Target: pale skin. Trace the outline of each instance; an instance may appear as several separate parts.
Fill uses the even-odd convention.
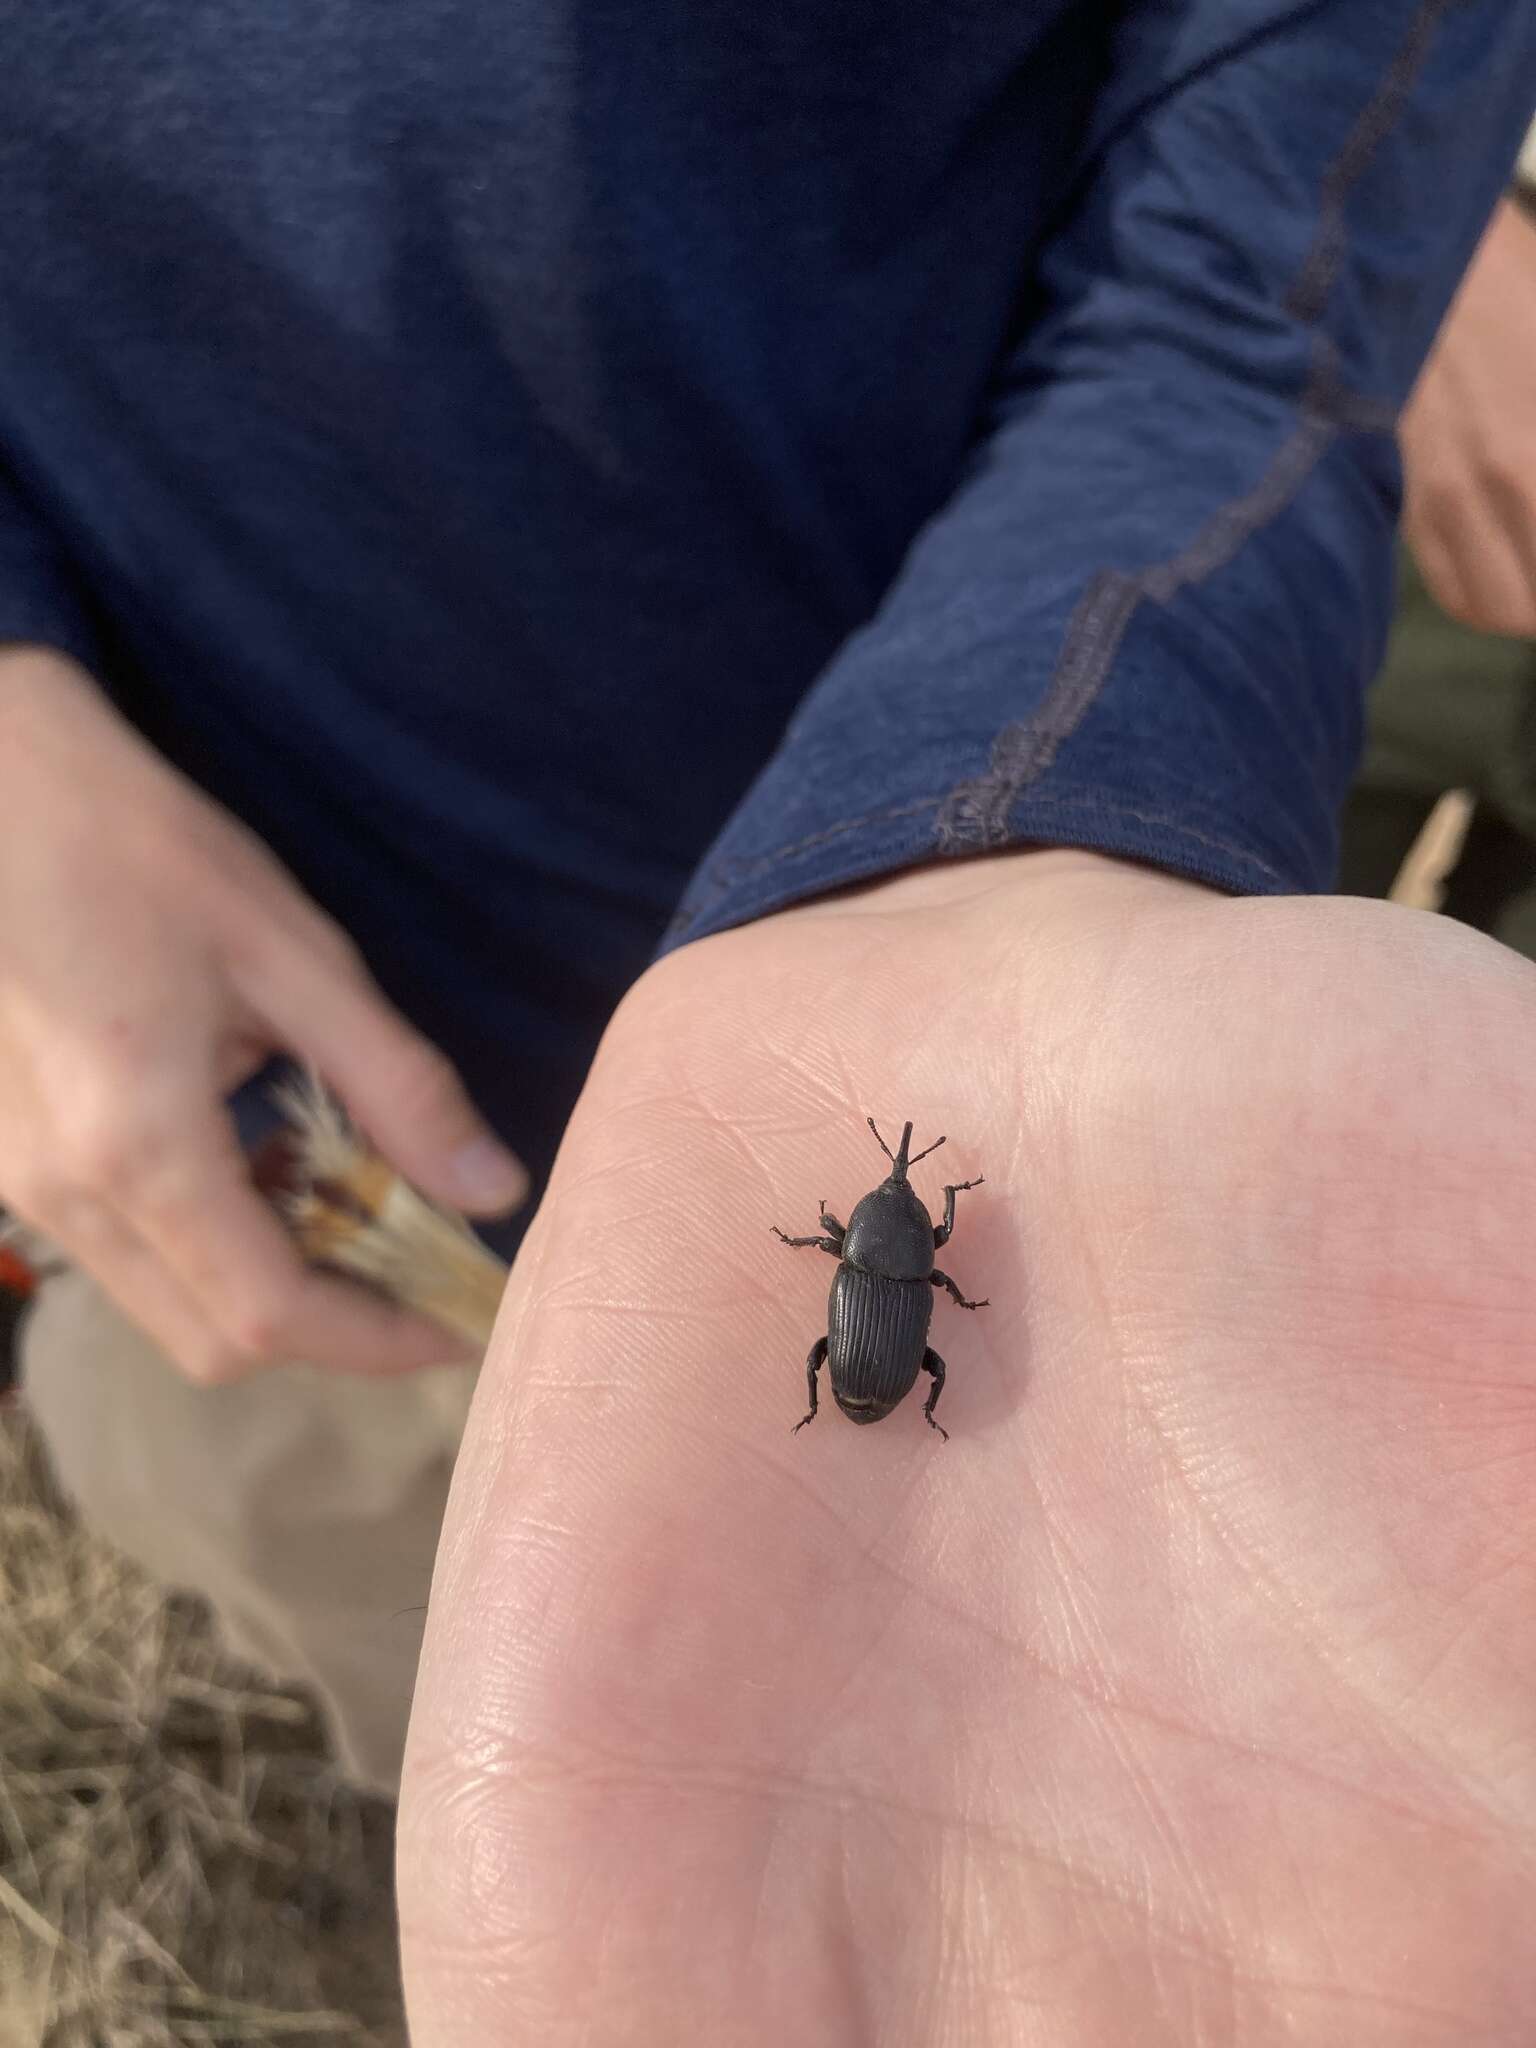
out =
[[[0,1201],[85,1266],[191,1379],[213,1383],[300,1358],[348,1372],[391,1373],[452,1359],[456,1346],[435,1326],[304,1268],[271,1210],[252,1188],[223,1100],[275,1050],[313,1064],[401,1171],[447,1202],[492,1214],[521,1199],[527,1176],[484,1127],[448,1062],[386,1003],[348,940],[250,833],[174,772],[135,734],[78,666],[50,650],[0,648],[0,814],[5,820],[5,859],[0,865]]]
[[[928,869],[699,943],[643,980],[614,1021],[514,1277],[465,1449],[432,1602],[401,1828],[405,1958],[416,2044],[799,2043],[1500,2048],[1536,2032],[1529,1901],[1536,1876],[1536,1281],[1529,1249],[1536,1198],[1536,970],[1466,930],[1382,905],[1239,901],[1090,855],[1041,852]],[[198,1377],[253,1370],[296,1351],[365,1371],[427,1363],[440,1339],[296,1268],[247,1190],[217,1103],[274,1043],[316,1060],[406,1172],[453,1198],[452,1159],[485,1135],[450,1074],[380,999],[349,948],[259,846],[152,757],[68,663],[5,657],[7,846],[0,950],[0,1191],[76,1252]],[[923,1191],[980,1174],[944,1260],[985,1318],[935,1306],[950,1444],[924,1428],[917,1400],[867,1430],[828,1413],[792,1438],[826,1289],[767,1229],[872,1184],[867,1112],[950,1140]]]
[[[912,873],[693,945],[641,982],[614,1020],[512,1279],[460,1465],[431,1603],[402,1811],[400,1890],[414,2048],[675,2048],[1005,2048],[1509,2048],[1536,2035],[1536,1259],[1536,969],[1464,929],[1398,908],[1347,901],[1241,901],[1090,855],[1021,853]],[[986,1317],[935,1304],[949,1444],[924,1427],[916,1398],[870,1429],[826,1411],[797,1437],[805,1348],[824,1323],[826,1274],[788,1256],[766,1225],[847,1207],[872,1181],[867,1113],[950,1143],[915,1174],[921,1193],[978,1173],[944,1262]]]
[[[1448,613],[1480,631],[1516,637],[1536,637],[1536,223],[1512,200],[1497,209],[1403,417],[1400,430],[1405,472],[1404,532],[1432,594]]]

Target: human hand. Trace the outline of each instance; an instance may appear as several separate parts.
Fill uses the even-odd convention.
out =
[[[392,1372],[444,1361],[456,1347],[440,1328],[304,1267],[275,1216],[253,1187],[222,1100],[279,1048],[313,1064],[396,1168],[432,1196],[473,1213],[497,1213],[521,1197],[527,1179],[484,1129],[447,1062],[388,1006],[345,937],[250,833],[181,778],[136,735],[72,661],[41,649],[0,650],[0,697],[6,736],[0,771],[6,854],[0,866],[0,1199],[83,1264],[193,1379],[217,1381],[291,1358],[355,1372]]]
[[[462,1455],[436,1578],[408,1761],[398,1871],[415,2048],[995,2045],[1490,2048],[1536,2035],[1530,1889],[1536,1854],[1536,1268],[1529,1253],[1536,1129],[1536,972],[1488,941],[1425,915],[1347,900],[1235,901],[1132,867],[1063,851],[938,866],[706,940],[661,963],[614,1020],[510,1285]],[[985,1173],[940,1261],[985,1312],[934,1304],[949,1444],[922,1425],[921,1388],[876,1428],[852,1428],[829,1404],[803,1433],[805,1352],[824,1324],[831,1260],[777,1243],[768,1226],[809,1232],[821,1195],[839,1216],[885,1172],[865,1112],[950,1142],[915,1178],[933,1208],[943,1183]]]
[[[1405,478],[1404,534],[1432,595],[1446,612],[1477,630],[1517,637],[1536,637],[1536,225],[1513,200],[1499,206],[1463,283],[1399,426]]]

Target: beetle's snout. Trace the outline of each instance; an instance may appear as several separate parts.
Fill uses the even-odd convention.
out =
[[[909,1150],[914,1125],[909,1121],[904,1124],[898,1151],[893,1162],[892,1179],[899,1183],[906,1181],[909,1163]]]
[[[866,1121],[877,1142],[890,1160],[892,1169],[887,1181],[900,1186],[908,1181],[908,1168],[947,1142],[942,1135],[914,1159],[910,1155],[910,1146],[914,1125],[909,1121],[904,1124],[898,1151],[893,1155],[882,1137],[872,1117],[867,1117]]]

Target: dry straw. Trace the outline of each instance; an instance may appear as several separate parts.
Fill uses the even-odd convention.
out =
[[[290,1169],[291,1185],[280,1201],[306,1258],[359,1279],[431,1317],[481,1351],[489,1340],[507,1277],[506,1265],[486,1248],[462,1218],[426,1200],[375,1152],[317,1080],[311,1077],[281,1086],[274,1094],[295,1132],[296,1154]]]
[[[230,1664],[202,1607],[157,1585],[75,1523],[52,1490],[34,1433],[16,1406],[0,1410],[0,2048],[317,2048],[333,2042],[391,2048],[404,2041],[395,1958],[388,1808],[354,1794],[337,1776],[309,1702]],[[423,1200],[375,1152],[313,1081],[286,1088],[281,1103],[293,1127],[277,1198],[304,1253],[431,1316],[479,1351],[489,1337],[507,1272],[460,1219]]]
[[[310,1704],[229,1663],[198,1605],[167,1593],[77,1526],[54,1496],[33,1434],[19,1406],[0,1411],[0,2048],[215,2048],[215,2044],[392,2044],[403,2040],[394,1956],[388,1810],[350,1792],[327,1759]]]

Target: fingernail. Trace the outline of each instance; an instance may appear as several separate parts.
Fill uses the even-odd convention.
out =
[[[493,1139],[482,1136],[463,1146],[452,1159],[452,1174],[461,1199],[467,1206],[492,1210],[506,1208],[520,1200],[526,1191],[527,1178],[519,1162]]]

